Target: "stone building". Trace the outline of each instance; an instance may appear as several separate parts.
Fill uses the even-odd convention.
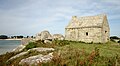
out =
[[[92,42],[95,43],[104,43],[110,40],[109,39],[110,30],[108,22],[107,17],[105,14],[101,14],[99,15],[93,16],[89,16],[81,17],[73,16],[71,20],[67,26],[66,25],[65,32],[65,39],[67,40],[78,41],[82,41],[88,43]]]

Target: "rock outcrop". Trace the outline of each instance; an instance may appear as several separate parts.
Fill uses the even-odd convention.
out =
[[[54,51],[56,49],[50,48],[45,48],[39,47],[41,48],[34,48],[27,51],[29,51],[33,50],[34,51],[42,52],[43,51]]]
[[[21,41],[22,46],[23,45],[27,45],[28,43],[33,41],[33,39],[31,38],[23,38]]]
[[[36,36],[36,40],[44,40],[45,43],[52,43],[49,41],[57,39],[58,40],[64,40],[66,38],[61,34],[54,34],[53,36],[47,31],[42,31],[42,32],[37,34]]]
[[[55,34],[51,37],[53,37],[53,39],[62,40],[64,40],[64,36],[61,34]]]
[[[32,42],[34,40],[31,38],[23,38],[21,41],[21,45],[20,45],[14,49],[13,48],[13,52],[19,52],[23,50],[29,42]]]
[[[51,39],[52,41],[52,36],[51,35],[48,31],[44,30],[46,31],[42,31],[42,32],[37,34],[36,36],[36,40],[44,40]]]
[[[20,45],[14,49],[13,48],[13,52],[19,52],[23,50],[26,46],[21,44],[22,45]]]
[[[38,66],[39,63],[44,62],[44,63],[49,61],[53,58],[53,54],[52,56],[53,53],[49,53],[48,55],[42,55],[42,54],[34,56],[29,57],[25,59],[23,59],[18,63],[21,65],[25,65],[26,64],[30,66],[35,65],[33,66]]]
[[[8,60],[7,61],[7,62],[11,60],[19,57],[28,53],[29,52],[22,52],[12,57]]]
[[[25,58],[20,61],[19,64],[22,65],[26,64],[30,66],[32,65],[37,66],[35,65],[41,62],[47,62],[51,60],[53,56],[52,53],[55,49],[51,48],[44,48],[40,47],[38,48],[34,48],[27,50],[29,51],[23,52],[22,52],[12,57],[8,60],[7,61],[7,62],[14,59],[24,55],[27,54],[29,54],[30,51],[45,52],[46,52],[50,51],[51,53],[46,54],[48,55],[43,55],[39,53],[38,55],[27,57],[29,58]]]

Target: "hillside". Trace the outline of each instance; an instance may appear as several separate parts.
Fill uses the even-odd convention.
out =
[[[111,41],[105,44],[99,44],[89,43],[89,44],[82,42],[69,41],[63,40],[62,41],[58,40],[54,40],[54,41],[51,42],[53,43],[46,43],[46,44],[41,41],[31,42],[27,45],[26,46],[22,51],[18,52],[13,52],[7,53],[3,55],[0,55],[0,66],[7,66],[12,65],[17,66],[21,65],[23,66],[30,65],[26,62],[25,64],[25,62],[21,62],[22,59],[28,58],[32,56],[37,56],[37,54],[40,58],[40,56],[44,58],[44,56],[47,57],[51,52],[52,54],[51,59],[48,59],[48,61],[39,62],[38,61],[37,66],[85,66],[83,65],[88,66],[113,66],[117,65],[115,66],[120,66],[120,45]],[[26,51],[27,53],[20,56],[12,59],[10,61],[10,58],[16,55],[21,53],[25,53]],[[43,49],[48,51],[44,51],[40,52],[36,50],[31,50],[35,48],[40,48],[38,49],[45,48]],[[34,65],[36,64],[31,64]],[[46,48],[50,48],[48,49]],[[30,63],[32,63],[31,61]],[[50,49],[51,48],[51,51]]]

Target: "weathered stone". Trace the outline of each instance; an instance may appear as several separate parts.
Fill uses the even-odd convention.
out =
[[[8,60],[6,61],[9,61],[16,58],[26,54],[30,52],[28,51],[36,51],[40,52],[47,51],[54,51],[56,49],[50,48],[44,48],[40,47],[38,48],[34,48],[30,49],[27,51],[26,52],[22,52],[12,57]]]
[[[17,52],[22,51],[25,47],[25,45],[21,45],[23,44],[20,45],[14,49],[13,48],[13,52]]]
[[[27,45],[28,43],[33,41],[33,39],[31,38],[23,38],[21,41],[22,46],[23,45]]]
[[[39,47],[41,48],[34,48],[27,51],[35,50],[39,52],[46,51],[54,51],[54,49],[52,48],[45,48]]]
[[[36,40],[41,40],[52,39],[52,38],[51,34],[47,31],[42,31],[42,32],[37,34],[36,36]]]
[[[20,53],[12,57],[8,60],[6,61],[9,61],[16,58],[26,54],[29,52],[23,52],[21,53]]]
[[[42,55],[42,54],[34,56],[29,57],[25,59],[23,59],[18,63],[21,65],[25,65],[26,64],[30,66],[34,66],[32,65],[37,66],[38,66],[38,64],[42,62],[43,63],[50,61],[53,57],[53,55],[52,54],[54,53],[49,53],[48,55]]]
[[[53,42],[47,39],[43,41],[45,42],[44,43],[52,44],[51,43]]]
[[[64,40],[64,36],[61,34],[55,34],[51,37],[53,37],[53,39],[62,40]]]
[[[65,38],[66,40],[81,41],[91,43],[89,42],[100,43],[98,42],[103,43],[104,43],[108,41],[109,41],[110,30],[109,25],[107,20],[107,16],[105,14],[101,14],[101,15],[92,16],[80,17],[81,18],[75,17],[77,16],[72,17],[72,19],[68,25],[65,29]]]

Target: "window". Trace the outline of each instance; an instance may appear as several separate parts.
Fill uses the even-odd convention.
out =
[[[107,31],[104,32],[107,33]]]
[[[86,36],[88,36],[88,32],[86,32]]]

